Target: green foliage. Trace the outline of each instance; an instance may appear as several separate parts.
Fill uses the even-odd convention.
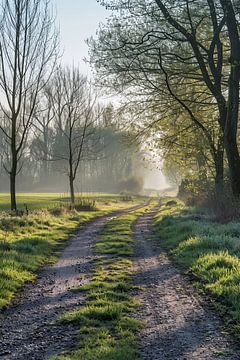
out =
[[[221,121],[222,111],[215,87],[214,81],[209,88],[212,77],[217,77],[222,87],[220,91],[227,111],[227,96],[230,92],[228,86],[232,82],[228,82],[229,73],[227,61],[228,57],[229,35],[220,28],[218,42],[224,51],[216,55],[210,45],[215,38],[215,27],[212,15],[213,10],[219,19],[223,19],[223,12],[219,1],[213,2],[211,6],[205,1],[194,0],[190,2],[180,0],[151,2],[145,0],[126,2],[119,0],[106,0],[102,3],[112,9],[114,14],[106,23],[100,27],[96,37],[89,40],[90,59],[95,68],[96,80],[109,90],[123,94],[122,107],[131,119],[131,127],[137,139],[144,138],[145,149],[157,151],[164,161],[164,171],[171,185],[179,185],[182,179],[193,179],[194,188],[190,195],[202,197],[202,191],[207,189],[223,181],[225,165],[223,153],[225,144]],[[212,56],[204,56],[204,49],[209,50]],[[219,69],[218,74],[212,72],[214,67]],[[218,56],[222,56],[220,69]],[[237,103],[235,107],[230,107],[229,111],[238,107]],[[233,152],[233,147],[229,146],[229,152]],[[155,30],[161,28],[161,35]],[[190,42],[190,34],[194,36]],[[201,51],[196,53],[198,46]]]
[[[161,237],[161,244],[174,258],[177,262],[195,276],[198,284],[206,291],[221,303],[221,308],[230,318],[236,325],[235,330],[240,324],[240,245],[239,241],[240,231],[240,224],[236,222],[225,224],[218,224],[212,221],[211,217],[202,211],[202,213],[193,208],[185,207],[181,202],[172,207],[163,206],[156,218],[155,227],[156,233]]]

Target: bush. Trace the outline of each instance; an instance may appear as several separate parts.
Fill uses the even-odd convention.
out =
[[[69,210],[84,211],[95,211],[97,210],[96,201],[94,199],[82,198],[77,200],[75,204],[70,204],[69,208],[71,209]]]
[[[143,184],[144,186],[143,179],[135,176],[134,176],[127,178],[120,181],[118,185],[119,192],[120,191],[126,191],[132,193],[139,194],[143,189]]]
[[[67,209],[66,206],[62,206],[61,204],[61,206],[50,209],[49,212],[51,215],[56,216],[56,217],[61,216],[67,213]]]
[[[212,195],[214,192],[214,185],[212,181],[206,179],[200,178],[202,179],[186,179],[182,180],[181,185],[180,183],[178,194],[178,198],[184,201],[187,205],[194,206],[201,206],[205,204]]]
[[[166,203],[165,205],[170,207],[173,206],[177,205],[177,201],[175,200],[171,200],[167,202]]]
[[[97,211],[96,201],[94,199],[84,198],[80,198],[79,200],[78,198],[74,204],[67,202],[49,210],[50,214],[54,216],[61,216],[74,210],[78,212],[83,211]]]
[[[133,199],[132,195],[128,194],[130,193],[124,192],[122,192],[120,193],[121,197],[121,201],[128,202],[133,201]]]
[[[230,190],[226,189],[222,194],[217,196],[215,195],[211,196],[208,200],[206,204],[208,208],[212,210],[215,216],[217,221],[224,223],[230,222],[234,220],[239,220],[240,218],[240,198],[237,198],[233,196]]]

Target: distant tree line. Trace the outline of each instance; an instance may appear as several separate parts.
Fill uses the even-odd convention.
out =
[[[104,123],[95,128],[92,137],[91,149],[84,148],[85,156],[81,160],[77,173],[76,186],[76,192],[87,191],[118,191],[120,181],[132,175],[134,163],[134,156],[127,146],[124,145],[125,134],[116,128],[114,123],[106,129]],[[66,145],[63,141],[62,137],[58,134],[53,121],[47,130],[49,135],[42,135],[40,131],[36,130],[34,136],[29,137],[27,146],[25,148],[25,153],[22,159],[22,168],[17,177],[17,191],[52,191],[69,192],[68,173],[68,165],[66,159],[60,158],[59,153],[62,154]],[[5,164],[8,160],[6,154],[1,153],[1,157],[0,166],[1,170],[0,183],[0,191],[8,191],[9,187],[8,182],[8,176],[4,169]],[[47,143],[48,153],[44,151]],[[92,155],[86,153],[89,149]],[[90,138],[88,144],[90,146]]]

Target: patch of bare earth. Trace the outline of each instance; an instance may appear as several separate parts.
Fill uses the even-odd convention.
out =
[[[160,240],[155,239],[151,229],[154,215],[156,214],[157,207],[150,212],[145,214],[138,219],[134,226],[134,236],[136,243],[134,265],[136,285],[143,287],[144,291],[140,292],[139,297],[142,304],[141,308],[136,316],[142,319],[145,323],[143,328],[140,333],[139,342],[140,353],[144,359],[155,360],[204,360],[223,359],[240,360],[240,347],[233,343],[232,339],[222,331],[222,322],[216,314],[205,306],[199,296],[191,285],[188,279],[180,273],[166,256],[161,255],[160,244]]]
[[[63,252],[56,264],[44,268],[41,272],[37,281],[33,284],[26,285],[22,293],[22,297],[19,303],[15,306],[10,306],[7,310],[2,313],[3,319],[0,323],[0,359],[15,360],[37,360],[46,359],[50,356],[69,350],[76,344],[77,338],[76,329],[70,325],[61,324],[56,322],[60,315],[65,312],[83,304],[84,302],[84,294],[77,292],[72,292],[71,289],[79,287],[89,281],[89,275],[91,268],[91,264],[95,257],[92,253],[92,249],[98,234],[102,228],[114,215],[109,215],[95,220],[79,231],[78,235],[71,240]],[[130,210],[122,211],[115,213],[119,214],[130,211]]]

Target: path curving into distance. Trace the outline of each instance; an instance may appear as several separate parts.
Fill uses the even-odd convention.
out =
[[[60,315],[67,311],[79,306],[84,303],[84,295],[80,292],[73,292],[69,290],[85,284],[89,281],[89,275],[91,268],[91,264],[95,257],[92,252],[92,248],[99,233],[105,224],[115,216],[123,214],[137,209],[142,207],[147,204],[142,204],[129,209],[117,211],[113,214],[98,218],[94,220],[83,228],[78,233],[67,245],[61,256],[55,264],[44,267],[39,276],[39,279],[33,284],[26,285],[23,294],[21,301],[15,306],[10,306],[7,310],[2,313],[4,319],[0,321],[0,360],[39,360],[46,359],[51,356],[73,348],[76,343],[77,331],[73,326],[56,322]]]
[[[229,337],[221,331],[221,321],[215,313],[202,305],[198,295],[189,282],[175,267],[168,258],[161,253],[160,244],[161,240],[155,238],[152,231],[153,219],[157,212],[158,206],[156,208],[140,217],[135,223],[134,228],[135,250],[134,268],[135,276],[135,284],[141,286],[144,290],[138,294],[142,305],[139,310],[136,316],[144,321],[144,326],[139,335],[139,348],[143,359],[154,360],[214,360],[218,359],[233,360],[240,360],[240,347],[236,348]]]

